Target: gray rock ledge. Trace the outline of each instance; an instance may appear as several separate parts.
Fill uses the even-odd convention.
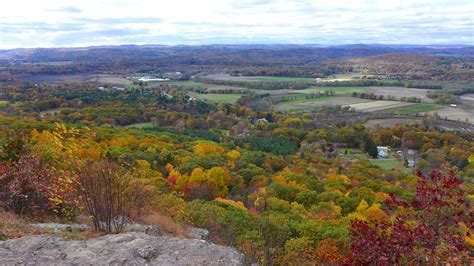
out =
[[[113,234],[87,240],[67,240],[57,237],[45,235],[28,236],[16,239],[11,239],[0,243],[0,265],[118,265],[230,265],[243,265],[244,259],[243,255],[233,248],[216,245],[204,240],[179,238],[163,236],[157,237],[151,236],[144,233],[133,232],[121,234]]]

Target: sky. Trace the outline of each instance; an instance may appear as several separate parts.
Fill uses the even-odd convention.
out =
[[[279,0],[76,0],[3,0],[0,9],[0,49],[43,47],[78,47],[102,45],[137,44],[195,45],[202,44],[320,44],[334,45],[363,43],[398,44],[461,44],[474,45],[474,0],[301,0],[297,1]]]

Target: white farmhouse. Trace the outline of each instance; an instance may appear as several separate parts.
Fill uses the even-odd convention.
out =
[[[378,157],[381,158],[387,158],[388,156],[388,154],[389,148],[385,146],[377,146],[378,153]]]

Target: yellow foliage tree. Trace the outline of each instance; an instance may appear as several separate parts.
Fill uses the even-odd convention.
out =
[[[335,173],[328,173],[326,177],[328,182],[336,182],[340,181],[344,183],[345,184],[350,184],[351,182],[351,180],[345,175],[343,175]]]
[[[348,217],[352,219],[356,219],[368,222],[374,224],[375,224],[379,223],[383,221],[387,221],[390,219],[388,215],[381,209],[381,205],[379,203],[375,203],[373,204],[369,207],[368,203],[364,200],[362,200],[357,207],[355,212],[348,215]]]
[[[193,149],[194,153],[201,154],[222,154],[224,151],[224,149],[218,145],[211,142],[205,141],[201,141],[193,147]]]
[[[230,199],[224,199],[219,197],[213,200],[215,201],[227,204],[243,210],[246,211],[247,211],[247,209],[244,205],[243,202],[239,201],[235,201]]]

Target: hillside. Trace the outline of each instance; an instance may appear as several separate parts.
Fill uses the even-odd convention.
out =
[[[146,45],[144,46],[115,46],[75,48],[42,48],[5,50],[0,53],[0,66],[4,66],[9,72],[17,74],[24,73],[50,74],[85,73],[107,73],[124,74],[133,71],[137,72],[156,71],[181,71],[193,73],[200,71],[216,71],[224,68],[230,71],[237,70],[241,71],[245,70],[257,73],[273,73],[277,75],[310,76],[325,74],[345,73],[353,65],[347,62],[359,62],[349,61],[334,65],[326,61],[347,58],[363,58],[387,54],[403,54],[409,58],[411,53],[419,56],[410,59],[414,65],[420,63],[412,60],[436,56],[443,65],[436,64],[429,66],[438,71],[445,71],[443,64],[461,64],[465,61],[472,66],[471,58],[474,54],[474,47],[413,47],[372,45],[330,46],[325,47],[306,45],[215,45],[193,46],[172,46]],[[380,74],[403,73],[409,77],[418,78],[403,68],[395,67],[390,69],[384,69]],[[362,59],[362,67],[366,68]]]
[[[474,59],[471,57],[458,58],[454,57],[438,57],[430,55],[426,55],[405,53],[391,53],[389,54],[379,55],[362,58],[357,58],[345,59],[328,62],[325,64],[336,66],[347,69],[352,69],[353,72],[365,75],[379,75],[407,80],[474,80]]]

